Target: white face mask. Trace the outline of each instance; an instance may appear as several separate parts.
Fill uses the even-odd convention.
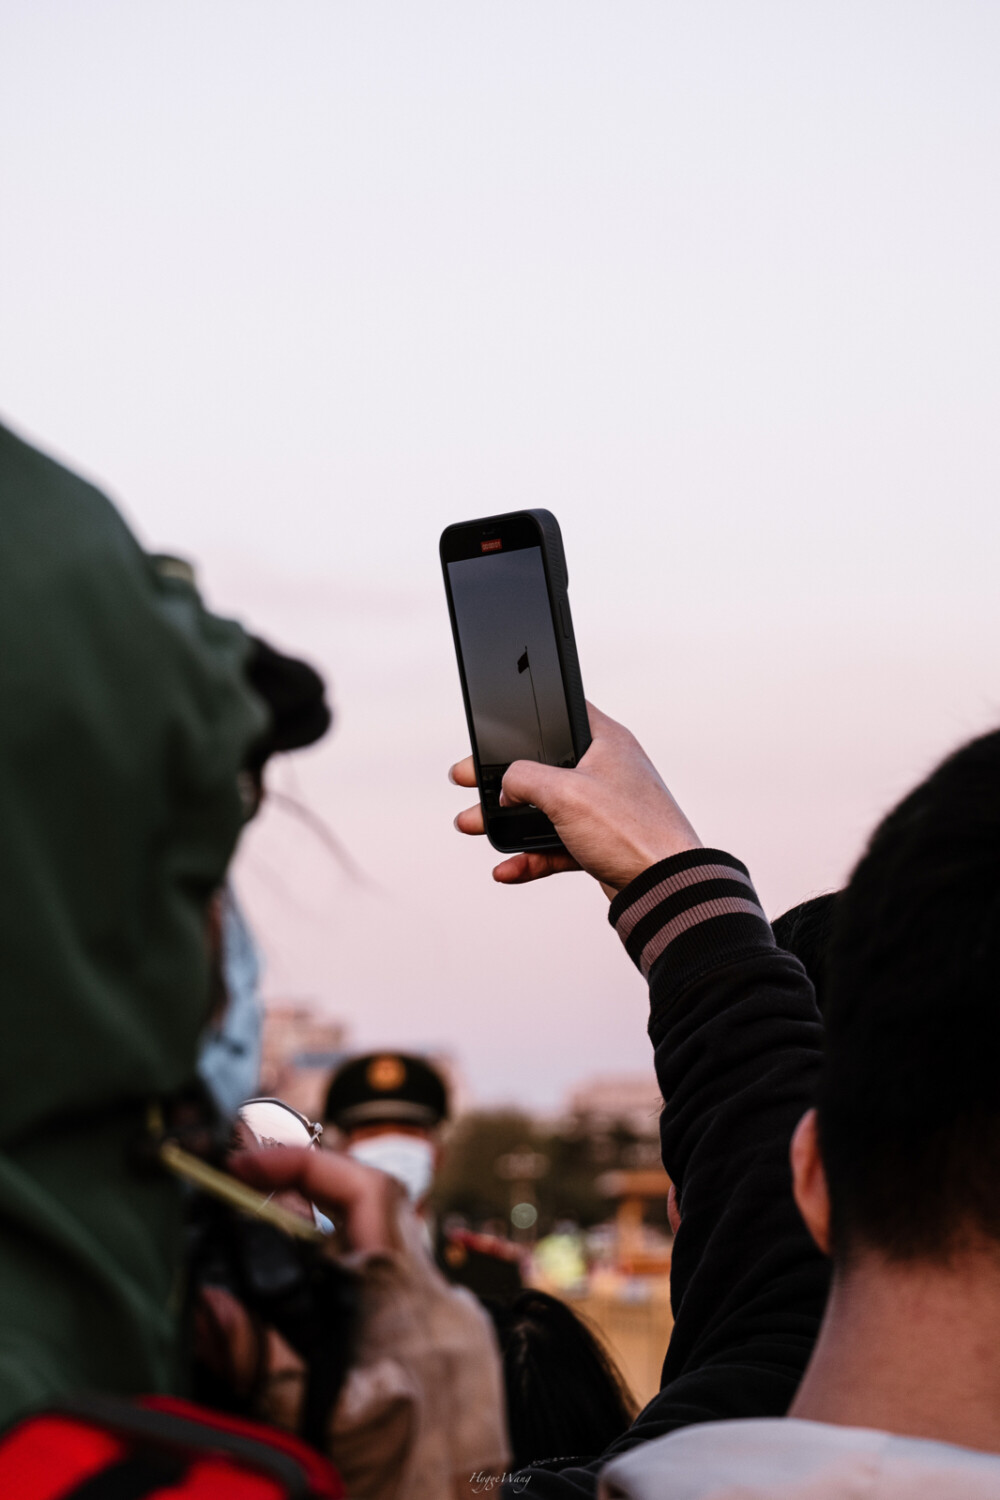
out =
[[[402,1183],[412,1204],[419,1204],[427,1194],[433,1182],[434,1170],[434,1146],[427,1140],[416,1135],[387,1133],[365,1138],[349,1146],[346,1151],[352,1158],[386,1173]]]

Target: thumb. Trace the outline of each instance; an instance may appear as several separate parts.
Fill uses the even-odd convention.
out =
[[[574,774],[570,769],[553,767],[534,761],[521,760],[511,763],[503,778],[500,802],[504,807],[530,803],[537,807],[554,821],[556,813],[561,801],[565,781]]]
[[[290,1187],[298,1187],[301,1179],[308,1167],[312,1153],[309,1148],[270,1147],[231,1153],[225,1165],[231,1173],[259,1190],[275,1191]]]

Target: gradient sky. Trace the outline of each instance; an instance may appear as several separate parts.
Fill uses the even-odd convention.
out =
[[[360,1],[310,0],[0,0],[0,409],[8,421],[108,488],[147,544],[192,556],[211,602],[320,664],[331,679],[338,721],[330,741],[281,767],[276,782],[327,818],[368,878],[352,881],[287,810],[274,805],[244,841],[237,878],[266,950],[268,995],[309,1000],[349,1021],[356,1042],[450,1047],[478,1098],[553,1104],[581,1077],[648,1067],[643,984],[617,947],[598,887],[577,875],[518,890],[493,886],[491,850],[449,826],[463,798],[444,778],[467,741],[436,550],[442,526],[471,516],[545,505],[561,520],[584,683],[590,697],[636,730],[706,840],[746,859],[770,913],[843,880],[876,817],[950,746],[997,720],[1000,522],[1000,9],[993,0],[650,0]]]

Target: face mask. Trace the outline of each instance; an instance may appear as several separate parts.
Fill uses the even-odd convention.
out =
[[[198,1063],[198,1073],[210,1091],[221,1113],[228,1119],[235,1117],[238,1106],[257,1093],[261,1043],[261,1009],[257,993],[259,965],[253,939],[237,905],[231,888],[227,887],[223,897],[222,912],[222,967],[228,1003],[220,1022],[204,1033]]]
[[[434,1171],[434,1148],[430,1142],[419,1136],[387,1133],[362,1139],[348,1147],[347,1153],[354,1159],[384,1172],[393,1177],[402,1184],[413,1204],[419,1204],[432,1186]]]

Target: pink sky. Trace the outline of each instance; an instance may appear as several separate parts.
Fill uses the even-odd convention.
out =
[[[648,1067],[643,986],[618,949],[599,890],[578,875],[520,891],[493,886],[490,851],[450,829],[461,799],[444,774],[467,743],[435,548],[442,526],[473,515],[544,504],[563,524],[584,680],[589,696],[638,732],[703,835],[747,861],[770,913],[842,881],[876,817],[946,749],[997,719],[1000,347],[999,10],[979,0],[653,3],[367,4],[127,1],[35,0],[0,16],[0,202],[0,408],[7,419],[111,490],[147,544],[193,556],[212,601],[328,671],[339,718],[330,740],[277,773],[331,824],[372,882],[354,886],[286,812],[269,811],[245,841],[236,875],[266,952],[268,995],[309,1000],[349,1021],[355,1041],[451,1049],[477,1097],[553,1105],[579,1077]]]

